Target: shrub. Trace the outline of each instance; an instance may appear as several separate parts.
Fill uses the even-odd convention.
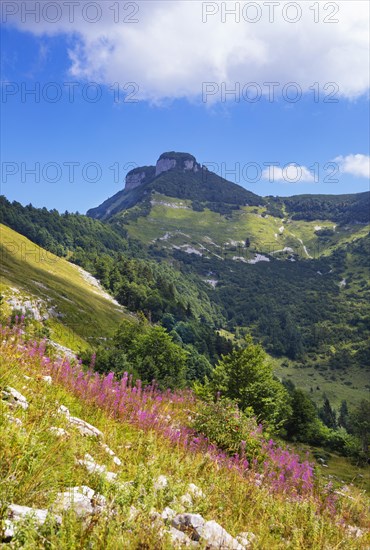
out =
[[[229,454],[240,454],[245,456],[249,462],[257,458],[261,458],[261,442],[258,436],[262,430],[257,425],[255,418],[251,416],[251,411],[242,412],[232,400],[227,398],[220,398],[215,402],[198,401],[195,416],[192,423],[192,428],[197,432],[207,437],[209,441]]]

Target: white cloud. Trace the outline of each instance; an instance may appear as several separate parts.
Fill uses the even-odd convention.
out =
[[[370,178],[370,156],[362,154],[352,154],[345,156],[338,156],[333,161],[338,163],[340,171],[344,173],[359,177]]]
[[[291,163],[284,166],[285,167],[274,166],[272,165],[262,171],[262,178],[271,182],[277,182],[284,181],[288,183],[293,183],[314,182],[315,180],[313,175],[309,169],[305,166],[301,166],[295,163]]]
[[[137,82],[141,98],[152,101],[185,97],[191,100],[200,100],[203,82],[225,82],[230,89],[237,81],[242,85],[252,82],[258,82],[264,91],[263,83],[277,81],[282,86],[289,82],[297,82],[304,92],[314,93],[308,89],[317,81],[321,86],[328,82],[335,82],[339,88],[338,96],[354,99],[369,90],[369,35],[368,31],[369,3],[359,0],[324,4],[299,1],[303,15],[297,23],[290,23],[283,19],[284,1],[275,8],[274,22],[270,23],[267,3],[261,3],[261,19],[255,23],[248,22],[254,15],[253,9],[243,13],[243,7],[251,2],[238,2],[138,1],[139,12],[131,17],[139,19],[137,23],[115,23],[112,7],[119,3],[100,0],[103,15],[98,23],[89,23],[81,14],[82,1],[76,9],[74,22],[70,23],[66,6],[71,3],[58,0],[63,9],[63,17],[54,23],[48,23],[43,16],[38,24],[28,15],[23,23],[21,10],[14,16],[9,16],[7,21],[37,35],[50,35],[65,34],[70,36],[72,45],[69,50],[71,76],[75,79],[83,78],[105,84]],[[239,7],[241,20],[235,23],[235,16],[227,16],[225,23],[221,21],[222,6]],[[120,2],[120,20],[130,15],[127,2]],[[207,17],[207,22],[202,22],[202,12],[206,5],[218,13]],[[220,101],[220,94],[214,94],[208,101]],[[337,14],[331,13],[336,4],[340,7]],[[331,20],[339,19],[337,23],[324,22],[324,18]],[[319,15],[311,8],[319,4]],[[95,15],[92,7],[88,14],[91,19]],[[288,11],[288,17],[294,17],[293,11]],[[48,18],[53,17],[52,7]],[[314,23],[315,16],[320,18]]]

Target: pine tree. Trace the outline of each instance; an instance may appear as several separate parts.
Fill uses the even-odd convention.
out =
[[[324,399],[324,403],[322,407],[320,408],[319,412],[319,416],[325,425],[332,429],[336,429],[337,427],[336,414],[334,410],[332,408],[329,400],[327,396],[325,396]]]
[[[339,411],[338,422],[338,426],[345,428],[348,432],[349,422],[349,413],[347,404],[346,400],[343,400],[340,407]]]

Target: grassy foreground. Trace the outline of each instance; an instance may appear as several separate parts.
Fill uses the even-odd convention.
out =
[[[22,393],[30,404],[27,410],[12,408],[4,400],[0,400],[0,519],[5,519],[7,505],[12,503],[38,508],[53,508],[58,493],[79,485],[86,485],[106,497],[108,506],[104,512],[80,519],[70,511],[63,513],[61,527],[55,528],[49,524],[36,528],[29,520],[19,529],[10,547],[31,549],[44,548],[61,549],[90,548],[167,549],[175,547],[164,524],[155,514],[169,506],[177,512],[189,511],[217,521],[233,536],[245,530],[256,535],[251,547],[260,549],[273,548],[318,549],[366,549],[370,542],[369,535],[365,528],[367,500],[363,492],[351,486],[341,487],[338,494],[315,475],[311,483],[301,484],[311,469],[290,463],[302,477],[297,483],[286,474],[286,482],[276,485],[277,478],[271,475],[284,458],[276,450],[267,457],[263,465],[265,477],[252,469],[240,469],[241,461],[226,458],[214,448],[194,445],[199,438],[190,438],[185,419],[194,414],[195,398],[189,393],[160,393],[154,389],[143,391],[139,386],[132,388],[127,380],[116,383],[111,375],[103,379],[65,361],[49,359],[43,345],[36,342],[25,343],[20,330],[3,328],[1,336],[0,390],[12,387]],[[71,414],[89,422],[103,432],[103,438],[82,436],[58,410],[60,404],[69,408]],[[90,473],[75,461],[83,459],[86,452],[118,477],[111,483],[97,471]],[[196,484],[205,494],[186,502],[182,498],[190,482]],[[122,465],[118,467],[102,446],[106,443],[120,459]],[[62,428],[68,433],[60,438],[50,431],[50,427]],[[166,476],[167,486],[158,487],[158,476]]]

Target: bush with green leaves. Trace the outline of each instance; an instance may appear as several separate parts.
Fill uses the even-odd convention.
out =
[[[143,316],[137,321],[125,321],[118,328],[112,345],[108,348],[101,347],[96,353],[95,368],[100,372],[106,372],[113,371],[121,376],[125,370],[133,375],[134,380],[138,378],[145,384],[150,384],[155,380],[158,386],[163,389],[172,388],[182,388],[185,384],[187,352],[174,342],[170,334],[162,327],[158,325],[151,325]]]
[[[253,459],[261,460],[261,444],[259,440],[260,429],[257,425],[256,421],[250,409],[244,412],[242,412],[233,400],[226,398],[220,398],[215,401],[204,401],[200,400],[197,402],[196,413],[192,421],[191,427],[198,433],[207,437],[209,441],[229,454],[243,454],[250,463]]]
[[[281,430],[289,419],[292,412],[289,394],[281,382],[274,377],[272,368],[262,347],[258,344],[253,344],[252,340],[248,337],[245,348],[235,349],[227,355],[223,356],[214,369],[210,381],[205,383],[208,391],[214,395],[220,394],[234,400],[243,411],[250,409],[260,422],[262,422],[275,431]]]

